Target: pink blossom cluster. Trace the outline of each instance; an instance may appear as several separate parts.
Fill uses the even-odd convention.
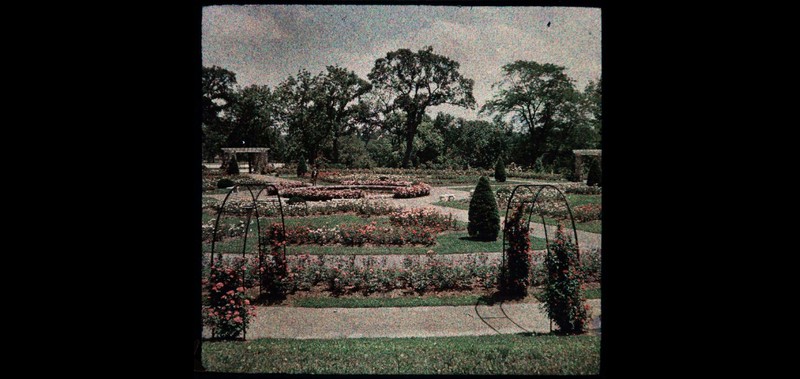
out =
[[[412,198],[417,197],[428,196],[431,190],[431,186],[425,183],[419,182],[419,183],[406,187],[399,187],[394,189],[393,193],[393,197],[398,198]]]

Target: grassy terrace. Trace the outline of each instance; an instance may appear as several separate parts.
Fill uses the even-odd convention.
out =
[[[571,207],[590,204],[601,204],[601,195],[567,194],[566,195]],[[602,220],[595,220],[583,223],[576,223],[576,229],[588,232],[597,233],[602,233]],[[439,201],[432,204],[436,205],[458,209],[469,210],[469,203],[465,201]],[[545,218],[545,223],[548,225],[557,225],[558,221],[552,218]],[[541,222],[541,219],[536,217],[532,218],[532,222]],[[506,208],[501,208],[501,218],[504,214]]]
[[[476,336],[423,338],[380,338],[317,340],[263,339],[239,342],[203,342],[203,364],[209,371],[224,372],[265,373],[349,374],[503,374],[566,375],[595,375],[599,373],[600,357],[600,337],[591,335],[573,336],[540,335],[536,336],[518,335]]]

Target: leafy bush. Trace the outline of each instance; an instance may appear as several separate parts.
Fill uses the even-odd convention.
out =
[[[587,177],[587,185],[592,187],[596,186],[598,187],[602,186],[602,174],[601,167],[599,163],[596,159],[591,160],[589,171]]]
[[[502,159],[499,159],[496,164],[495,168],[495,172],[494,176],[497,182],[505,182],[506,180],[506,172],[504,163]]]
[[[232,154],[228,164],[225,171],[227,175],[238,175],[240,174],[240,170],[238,164],[235,154]]]
[[[527,295],[527,289],[530,284],[530,276],[531,258],[530,239],[528,223],[522,221],[524,212],[525,204],[520,204],[506,224],[504,230],[509,246],[505,253],[507,257],[501,284],[501,291],[505,294],[511,297],[523,297]]]
[[[212,336],[224,339],[234,339],[238,337],[246,330],[251,318],[255,316],[254,307],[250,305],[250,298],[247,294],[248,284],[243,278],[248,269],[246,261],[239,258],[230,263],[225,263],[220,253],[218,261],[211,266],[208,279],[204,280],[204,287],[206,294],[203,312],[204,323],[211,328]]]
[[[496,200],[491,188],[488,180],[485,176],[481,176],[475,189],[470,204],[468,214],[469,218],[468,231],[469,235],[483,241],[493,241],[497,239],[500,229],[500,222],[499,213]]]
[[[589,307],[586,303],[582,285],[584,274],[578,259],[577,249],[571,238],[565,234],[563,225],[559,224],[554,241],[549,247],[545,260],[545,266],[547,270],[547,278],[543,291],[538,297],[549,318],[558,325],[560,333],[567,334],[578,334],[582,333],[589,318]]]
[[[306,161],[304,157],[301,157],[299,161],[297,166],[296,173],[298,177],[303,177],[308,171],[308,169]]]
[[[217,183],[217,188],[226,188],[234,186],[234,182],[231,179],[227,178],[221,178]]]

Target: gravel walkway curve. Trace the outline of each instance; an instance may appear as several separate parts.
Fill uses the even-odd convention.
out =
[[[256,317],[247,329],[247,340],[263,338],[320,339],[391,337],[389,338],[462,336],[525,333],[548,333],[550,329],[550,322],[538,303],[496,303],[490,306],[483,303],[469,306],[441,306],[369,308],[311,308],[280,306],[256,306]],[[591,299],[586,301],[591,309],[592,318],[589,329],[600,329],[601,300]],[[203,337],[211,337],[210,331],[206,329]]]

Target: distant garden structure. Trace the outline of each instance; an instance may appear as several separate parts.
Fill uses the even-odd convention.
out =
[[[266,174],[268,171],[268,152],[270,149],[266,147],[229,147],[220,149],[223,151],[222,162],[222,170],[224,171],[227,165],[230,160],[229,155],[243,154],[248,154],[249,168],[247,172],[261,174]],[[252,154],[255,154],[254,160]]]
[[[597,160],[600,164],[602,157],[602,149],[580,149],[578,150],[573,150],[573,154],[575,155],[574,174],[577,181],[583,181],[584,179],[583,160],[585,156],[589,156]]]

